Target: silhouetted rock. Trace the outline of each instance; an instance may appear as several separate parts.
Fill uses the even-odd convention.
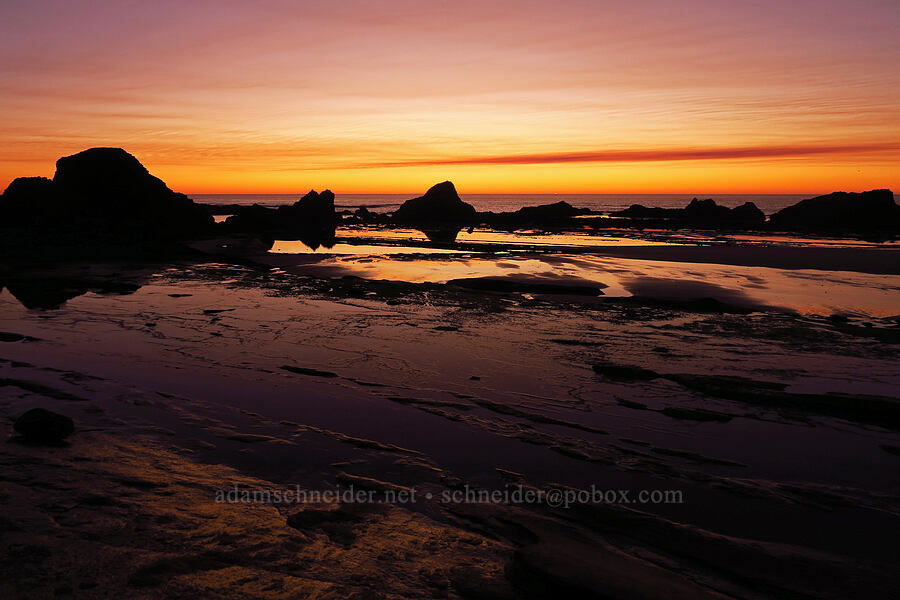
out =
[[[0,226],[29,227],[38,226],[51,221],[59,211],[59,199],[52,181],[44,177],[19,177],[11,182],[0,198]]]
[[[757,207],[753,202],[746,202],[745,203],[736,207],[731,210],[731,216],[733,220],[743,223],[756,223],[761,224],[765,222],[766,218],[762,210]]]
[[[572,206],[563,200],[555,203],[543,205],[524,207],[512,213],[523,219],[534,220],[534,221],[562,219],[588,213],[589,209],[579,209]]]
[[[312,190],[294,204],[275,208],[267,208],[257,204],[247,207],[239,207],[232,216],[228,217],[221,228],[231,232],[275,236],[285,239],[301,239],[305,244],[307,239],[314,241],[316,245],[325,244],[334,238],[334,229],[337,218],[334,208],[334,195],[329,189],[320,193]]]
[[[643,219],[656,218],[666,218],[672,216],[672,211],[682,209],[668,209],[657,207],[649,207],[639,204],[633,204],[626,209],[610,212],[611,216],[617,217]]]
[[[680,216],[682,218],[694,221],[718,221],[729,220],[732,210],[724,206],[717,205],[715,201],[711,199],[700,200],[695,197],[683,210]]]
[[[296,203],[288,207],[280,207],[279,211],[289,214],[295,214],[299,217],[301,217],[307,222],[313,222],[323,224],[333,223],[335,220],[335,212],[334,203],[335,197],[334,193],[327,189],[320,193],[312,190],[305,195]]]
[[[431,187],[423,196],[406,201],[393,213],[393,222],[404,224],[429,223],[472,223],[476,217],[476,211],[474,207],[460,199],[454,186],[449,180]]]
[[[624,210],[612,212],[610,216],[644,220],[661,219],[676,221],[682,224],[714,226],[751,226],[762,225],[765,221],[765,214],[750,201],[732,209],[719,205],[713,199],[706,199],[702,200],[695,198],[683,209],[674,209],[655,207],[651,208],[636,204]]]
[[[783,209],[771,216],[770,221],[773,227],[788,230],[854,230],[858,231],[895,230],[900,226],[900,209],[895,202],[893,194],[888,188],[858,193],[837,192],[805,200]]]
[[[14,423],[14,428],[22,437],[31,442],[51,444],[57,444],[74,432],[74,424],[72,418],[41,408],[34,408],[21,415]]]
[[[237,208],[234,213],[225,220],[222,227],[230,231],[241,232],[266,232],[276,228],[278,223],[276,216],[278,211],[256,204],[249,206],[242,206]]]
[[[55,190],[52,179],[44,177],[19,177],[12,181],[3,193],[3,200],[4,204],[17,205],[27,205],[33,202],[40,202],[53,195]]]
[[[111,248],[131,253],[154,252],[173,248],[171,241],[197,236],[210,230],[213,218],[186,196],[172,191],[160,180],[150,174],[137,159],[123,150],[114,148],[94,148],[57,160],[57,171],[52,180],[40,177],[19,178],[13,181],[0,198],[0,228],[5,229],[0,236],[0,244],[9,255],[25,254],[31,257],[40,254],[58,257],[109,252]]]
[[[563,201],[550,204],[524,207],[512,212],[493,213],[491,212],[479,213],[480,219],[486,223],[496,226],[544,226],[564,224],[570,221],[573,217],[589,213],[589,209],[576,208]]]
[[[171,191],[163,181],[154,176],[133,156],[120,148],[93,148],[58,160],[53,185],[79,215],[97,218],[98,222],[117,228],[129,229],[164,238],[190,237],[208,230],[213,220],[187,196]]]

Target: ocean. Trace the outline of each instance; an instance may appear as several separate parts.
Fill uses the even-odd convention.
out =
[[[480,211],[513,211],[525,206],[537,205],[565,201],[576,207],[605,212],[623,209],[633,204],[671,208],[682,208],[693,198],[711,198],[721,205],[732,207],[748,202],[753,202],[767,215],[817,194],[634,194],[465,194],[460,197]],[[194,194],[190,197],[198,202],[206,204],[226,204],[276,206],[295,203],[303,194]],[[364,206],[377,212],[387,212],[395,209],[416,194],[337,194],[335,201],[336,210],[354,209]]]

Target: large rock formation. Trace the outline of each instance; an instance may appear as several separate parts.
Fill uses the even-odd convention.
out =
[[[826,195],[807,199],[779,211],[770,217],[771,225],[777,229],[808,231],[820,230],[869,231],[896,231],[900,226],[900,207],[896,204],[891,190],[881,189],[858,193],[836,192]]]
[[[611,213],[611,216],[635,219],[665,219],[688,225],[721,226],[740,226],[745,227],[762,225],[765,221],[765,214],[750,201],[732,209],[719,205],[712,199],[702,200],[695,198],[685,208],[677,209],[654,207],[650,208],[637,204],[633,205],[626,209]]]
[[[150,174],[134,156],[119,148],[93,148],[58,160],[56,172],[52,180],[37,177],[15,179],[0,198],[0,227],[11,229],[8,235],[26,236],[30,239],[53,245],[78,245],[83,248],[189,238],[208,231],[212,225],[213,219],[189,198],[168,188],[165,183]]]
[[[452,182],[446,181],[432,187],[422,196],[406,201],[393,214],[393,222],[400,224],[426,224],[445,223],[468,224],[475,221],[477,214],[474,207],[460,199]]]

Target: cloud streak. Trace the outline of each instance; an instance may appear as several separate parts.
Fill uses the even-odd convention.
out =
[[[481,156],[416,159],[359,164],[356,168],[469,165],[517,165],[573,163],[627,163],[756,159],[763,158],[784,158],[825,155],[870,155],[894,152],[900,149],[898,144],[860,144],[854,145],[806,146],[801,145],[717,148],[690,148],[635,150],[609,150]]]

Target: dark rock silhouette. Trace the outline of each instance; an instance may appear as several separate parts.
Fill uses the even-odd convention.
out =
[[[72,418],[41,408],[34,408],[21,415],[14,423],[14,428],[26,441],[44,444],[58,444],[74,432],[74,424]]]
[[[320,245],[330,246],[334,244],[335,225],[338,218],[334,209],[334,195],[329,189],[320,193],[312,190],[294,204],[275,208],[267,208],[257,204],[237,208],[234,215],[228,217],[221,227],[226,232],[261,235],[272,238],[278,237],[282,239],[298,239],[314,248]]]
[[[56,173],[52,180],[40,177],[18,178],[11,183],[0,198],[0,228],[5,229],[0,243],[14,255],[25,241],[23,252],[30,253],[40,251],[58,255],[71,252],[75,254],[91,253],[112,246],[136,250],[146,244],[183,239],[203,234],[211,228],[213,219],[187,196],[172,191],[159,179],[151,175],[136,158],[119,148],[93,148],[58,160]]]
[[[895,230],[900,228],[900,208],[895,202],[892,191],[888,189],[881,189],[858,193],[836,192],[826,195],[807,199],[779,211],[771,216],[770,221],[773,227],[793,231],[838,230],[874,231],[879,230]]]
[[[610,216],[637,219],[666,219],[689,224],[702,225],[745,226],[762,225],[765,221],[765,214],[750,201],[733,209],[719,205],[713,199],[706,199],[702,200],[694,198],[684,209],[671,209],[655,207],[650,208],[637,204],[620,211],[612,212]]]
[[[187,196],[171,191],[163,181],[152,175],[134,156],[119,148],[93,148],[58,160],[53,183],[59,193],[74,210],[83,215],[95,218],[100,222],[119,228],[129,229],[164,238],[188,237],[206,231],[213,221]]]
[[[406,201],[394,212],[392,221],[399,224],[448,223],[468,224],[474,222],[477,214],[474,207],[460,199],[454,186],[449,180],[432,186],[423,196]]]
[[[573,217],[590,213],[589,209],[576,208],[564,201],[549,204],[524,207],[512,212],[495,213],[491,212],[479,213],[480,220],[490,225],[502,227],[517,226],[549,226],[569,223]]]
[[[731,210],[731,217],[736,221],[744,223],[756,223],[761,224],[765,222],[766,218],[762,210],[757,207],[753,202],[746,202],[745,203],[736,207]]]

